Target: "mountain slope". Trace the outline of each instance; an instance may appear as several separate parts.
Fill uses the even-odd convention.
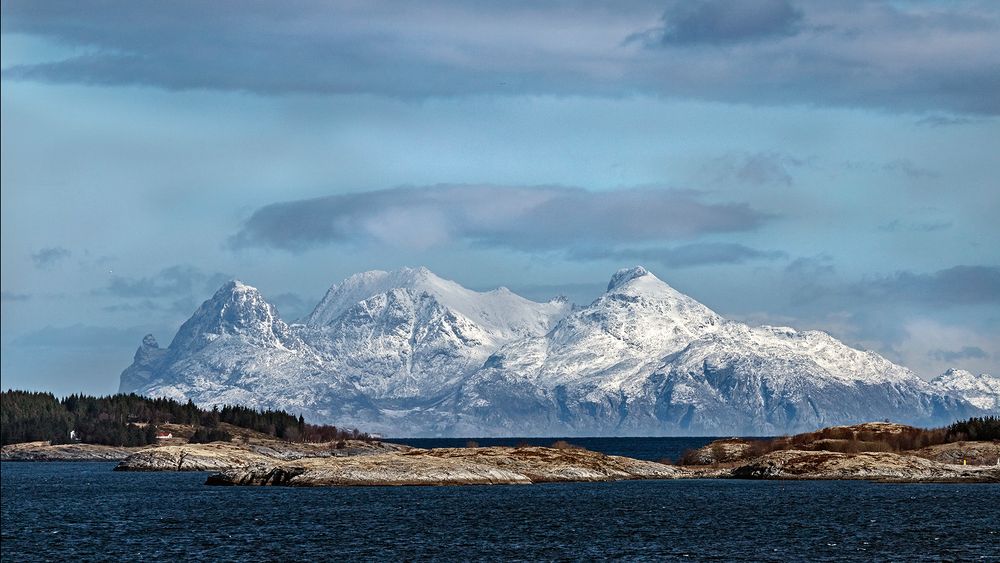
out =
[[[563,300],[536,303],[516,295],[504,288],[482,293],[469,290],[451,281],[440,278],[424,268],[406,269],[393,272],[374,271],[356,275],[332,287],[307,320],[301,334],[327,363],[329,368],[347,377],[371,397],[381,399],[403,399],[435,396],[446,391],[471,371],[479,367],[489,354],[511,340],[540,336],[549,330],[552,324],[568,312],[570,305]]]
[[[334,286],[302,324],[287,325],[256,289],[234,281],[225,285],[184,323],[166,351],[148,336],[122,377],[122,390],[192,399],[201,404],[238,403],[303,412],[312,420],[354,425],[395,435],[591,435],[777,434],[884,418],[931,426],[984,412],[969,403],[983,397],[968,393],[964,375],[931,385],[875,353],[854,350],[825,333],[777,327],[753,327],[729,321],[658,279],[642,267],[617,271],[604,294],[587,306],[575,310],[562,299],[538,304],[502,288],[488,292],[470,291],[423,268],[359,273]]]
[[[236,280],[225,284],[182,325],[167,349],[150,358],[147,339],[136,355],[136,363],[123,373],[120,390],[185,400],[190,398],[201,404],[242,404],[262,408],[280,407],[320,415],[338,413],[342,400],[330,401],[334,396],[355,402],[359,410],[370,410],[367,399],[352,386],[333,374],[327,373],[321,359],[279,316],[276,309],[254,288]],[[144,375],[145,383],[134,387],[139,372]]]
[[[907,370],[874,353],[854,350],[824,332],[752,326],[726,321],[697,302],[683,296],[641,268],[617,272],[604,295],[589,306],[571,314],[544,338],[517,342],[501,349],[462,387],[450,408],[461,412],[465,421],[484,421],[495,433],[528,432],[553,435],[576,434],[775,434],[819,428],[825,425],[886,418],[917,424],[940,425],[954,417],[978,412],[963,401],[948,397]]]
[[[980,408],[991,411],[995,414],[1000,414],[1000,377],[984,373],[977,376],[968,371],[954,368],[947,371],[929,382],[935,387],[955,396],[962,398]]]

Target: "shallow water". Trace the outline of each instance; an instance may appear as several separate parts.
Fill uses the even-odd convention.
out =
[[[114,473],[112,463],[40,463],[6,462],[2,463],[2,516],[0,554],[3,560],[185,559],[250,560],[437,559],[443,560],[664,559],[736,561],[834,560],[1000,560],[1000,485],[898,485],[857,482],[802,482],[698,480],[552,484],[521,486],[306,488],[204,487],[205,473]]]

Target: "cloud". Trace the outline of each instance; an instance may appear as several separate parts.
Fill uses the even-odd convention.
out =
[[[980,120],[962,116],[938,115],[931,115],[917,120],[917,125],[932,127],[945,127],[950,126],[965,125],[978,122]]]
[[[0,294],[0,301],[7,302],[12,302],[27,301],[32,297],[28,294],[6,291],[2,291]]]
[[[440,186],[380,190],[272,204],[256,210],[229,242],[233,248],[268,247],[296,251],[319,245],[334,243],[364,242],[414,249],[424,249],[447,243],[459,242],[532,251],[684,239],[705,234],[750,231],[763,225],[771,217],[742,203],[707,203],[703,194],[695,191],[633,188],[598,193],[577,188],[542,186],[531,187],[446,185]]]
[[[143,298],[147,300],[151,298],[184,296],[194,293],[200,294],[206,291],[212,291],[230,278],[226,275],[221,273],[209,274],[193,266],[181,265],[175,265],[163,269],[153,276],[141,277],[113,276],[102,292],[121,298]]]
[[[472,4],[442,0],[412,4],[319,2],[172,2],[167,4],[136,0],[89,3],[23,0],[4,3],[4,32],[45,37],[74,51],[64,60],[12,65],[3,70],[3,79],[110,85],[147,85],[171,90],[208,89],[274,95],[305,93],[325,95],[368,94],[406,98],[478,95],[555,95],[616,96],[640,94],[766,104],[810,104],[875,107],[895,111],[930,111],[948,115],[1000,113],[1000,48],[1000,8],[993,2],[792,2],[788,0],[691,0],[662,2],[585,3]]]
[[[922,178],[935,178],[939,176],[937,172],[919,166],[908,159],[896,159],[883,165],[884,170],[892,172],[899,172],[913,179]]]
[[[307,315],[318,300],[310,302],[305,299],[296,293],[287,292],[267,297],[268,301],[277,308],[282,318],[288,321],[299,319]]]
[[[757,186],[770,185],[791,186],[794,182],[790,169],[805,165],[804,161],[790,155],[774,152],[759,152],[755,153],[730,154],[713,159],[703,167],[704,174],[715,184],[739,183]]]
[[[956,266],[926,274],[901,271],[888,276],[871,278],[851,285],[847,291],[854,296],[870,301],[885,302],[906,302],[942,306],[989,304],[1000,304],[1000,267],[992,266]]]
[[[936,360],[950,363],[966,359],[988,359],[990,355],[981,348],[977,346],[965,346],[958,350],[946,350],[940,349],[929,352],[928,356]]]
[[[704,0],[698,1],[682,0],[673,2],[662,17],[663,27],[646,32],[644,39],[665,45],[720,45],[790,36],[797,34],[804,14],[787,0]]]
[[[774,260],[787,257],[786,253],[779,251],[761,251],[736,243],[695,243],[670,248],[666,247],[611,249],[589,249],[575,250],[570,253],[570,258],[580,260],[608,259],[622,261],[643,261],[656,262],[671,268],[680,268],[716,264],[738,264],[754,260]]]
[[[27,333],[14,339],[15,343],[22,346],[63,348],[70,347],[85,348],[126,346],[137,342],[137,335],[143,334],[145,329],[141,327],[133,327],[127,328],[94,326],[75,324],[75,325],[59,327],[48,326],[42,329]]]
[[[988,265],[961,265],[928,272],[901,271],[858,278],[849,278],[835,266],[832,257],[821,255],[795,259],[786,266],[782,278],[774,288],[779,300],[769,308],[769,314],[788,317],[790,326],[825,330],[855,347],[875,350],[893,361],[917,371],[924,377],[932,377],[961,362],[961,367],[983,371],[995,370],[992,360],[1000,357],[998,323],[1000,312],[1000,268]]]
[[[915,232],[934,232],[949,229],[953,226],[953,222],[949,221],[930,221],[904,222],[898,219],[894,220],[879,226],[878,229],[885,232],[900,232],[904,231]]]
[[[785,269],[785,280],[789,287],[788,294],[796,305],[809,304],[825,310],[872,308],[881,309],[892,306],[915,305],[941,307],[1000,304],[1000,267],[984,265],[960,265],[928,273],[918,273],[904,270],[885,275],[868,276],[859,280],[848,281],[841,278],[829,257],[820,256],[794,259]]]
[[[48,247],[40,249],[38,252],[31,254],[31,258],[37,268],[45,269],[56,265],[69,257],[73,254],[68,249],[61,247]]]

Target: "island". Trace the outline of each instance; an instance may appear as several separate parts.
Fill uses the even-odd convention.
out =
[[[311,424],[288,412],[229,406],[205,410],[192,403],[122,394],[106,397],[74,395],[59,400],[47,393],[8,391],[2,393],[0,460],[9,461],[119,461],[115,471],[182,471],[211,472],[206,484],[304,486],[516,484],[664,479],[813,479],[909,482],[1000,482],[1000,419],[990,416],[958,421],[945,428],[923,429],[887,421],[829,427],[813,432],[773,438],[723,438],[686,453],[676,462],[642,460],[590,451],[561,439],[549,446],[479,447],[424,449],[387,442],[358,430]]]
[[[561,441],[550,446],[480,447],[424,449],[384,443],[358,443],[340,451],[327,449],[328,445],[311,445],[312,451],[251,444],[214,443],[152,448],[134,453],[119,464],[117,471],[214,471],[205,483],[214,485],[325,486],[518,484],[656,479],[784,479],[863,480],[887,482],[1000,482],[1000,442],[965,440],[892,451],[894,444],[909,443],[919,445],[934,432],[892,423],[867,423],[823,429],[817,432],[768,440],[735,438],[715,441],[688,454],[677,464],[648,461],[590,451]]]

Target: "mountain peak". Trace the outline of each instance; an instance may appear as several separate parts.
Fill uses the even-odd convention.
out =
[[[987,410],[1000,410],[1000,378],[983,372],[977,376],[967,370],[952,368],[930,381],[931,385],[947,391],[964,399],[978,407]]]
[[[258,289],[252,286],[248,285],[237,279],[233,279],[226,282],[216,291],[215,296],[224,296],[243,293],[259,293]]]
[[[222,285],[210,299],[205,301],[191,317],[180,327],[169,348],[201,346],[217,337],[227,335],[243,335],[260,342],[285,346],[290,344],[287,325],[281,320],[275,307],[267,301],[257,289],[238,280],[230,280]]]
[[[629,268],[623,268],[617,271],[612,277],[607,287],[608,292],[612,291],[621,287],[633,280],[645,276],[653,276],[645,267],[639,265]]]

